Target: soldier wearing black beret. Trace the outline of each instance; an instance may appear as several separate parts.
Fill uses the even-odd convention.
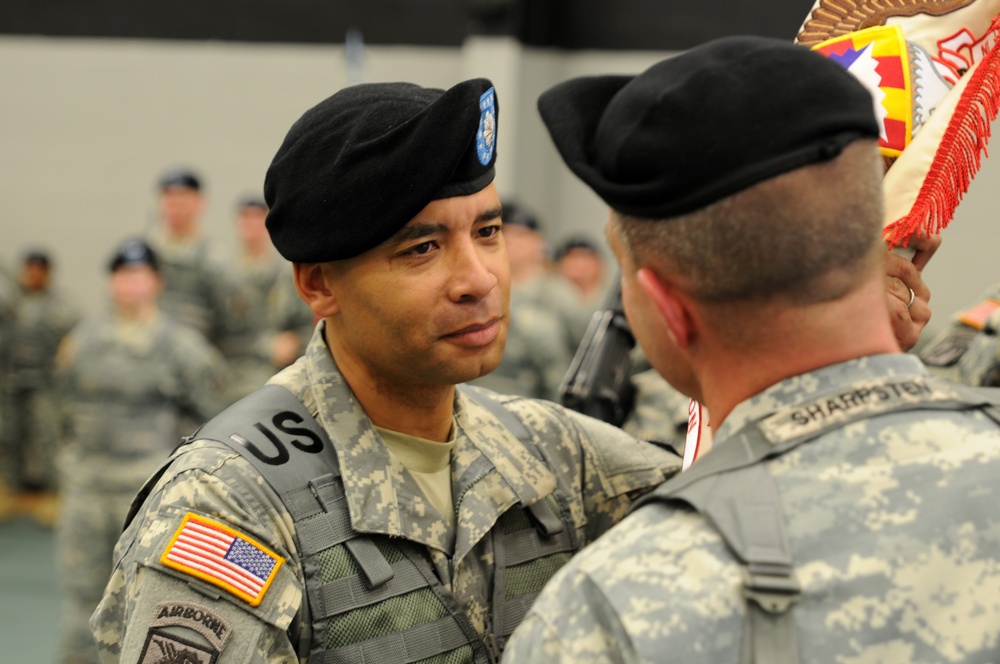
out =
[[[542,116],[565,163],[611,206],[606,236],[620,264],[624,311],[649,360],[675,387],[707,406],[713,442],[708,452],[688,435],[698,453],[690,467],[647,496],[616,529],[565,566],[537,600],[504,655],[510,662],[705,662],[894,661],[995,660],[1000,654],[1000,609],[993,600],[1000,569],[995,537],[1000,425],[993,414],[1000,392],[968,393],[932,378],[917,357],[902,353],[888,315],[878,122],[870,93],[838,63],[794,44],[754,36],[711,41],[632,76],[578,78],[550,89],[538,100]],[[943,577],[977,579],[960,603]],[[950,616],[926,621],[932,639],[910,621],[915,616]],[[877,608],[878,620],[858,619],[861,606]],[[968,533],[956,549],[952,533],[957,523]]]
[[[534,597],[561,563],[616,522],[637,496],[650,490],[680,466],[677,457],[547,401],[517,398],[461,384],[492,371],[501,360],[509,321],[510,271],[504,242],[501,203],[493,184],[499,104],[491,82],[475,78],[443,91],[405,83],[364,84],[341,90],[309,110],[291,127],[266,173],[269,236],[280,253],[293,263],[295,287],[320,321],[302,357],[196,433],[145,488],[119,548],[119,564],[92,625],[105,661],[152,661],[153,653],[184,651],[213,662],[494,662]]]

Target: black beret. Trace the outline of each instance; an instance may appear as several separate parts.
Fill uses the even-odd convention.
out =
[[[199,177],[192,171],[186,168],[180,167],[170,169],[161,176],[159,183],[161,191],[171,187],[176,187],[200,191],[201,187],[201,182]]]
[[[498,103],[491,81],[475,78],[458,84],[446,91],[404,83],[362,84],[345,88],[308,110],[290,129],[272,161],[265,178],[265,198],[270,208],[266,224],[274,245],[287,260],[303,263],[323,262],[353,257],[377,246],[392,236],[433,200],[476,193],[490,184],[494,177],[496,129]]]
[[[870,92],[840,65],[792,42],[759,37],[729,37],[715,40],[658,63],[636,76],[602,76],[573,79],[547,90],[538,100],[539,111],[559,152],[571,170],[616,211],[641,218],[664,218],[691,212],[771,177],[810,164],[835,158],[847,144],[859,138],[880,136]]]
[[[143,239],[133,238],[124,241],[115,252],[109,262],[108,268],[110,272],[114,272],[121,267],[126,266],[147,265],[155,271],[159,272],[159,261],[156,253]]]

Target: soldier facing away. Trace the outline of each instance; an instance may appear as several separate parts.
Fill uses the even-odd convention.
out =
[[[612,207],[607,236],[622,269],[623,303],[631,325],[653,366],[680,390],[706,405],[713,419],[714,449],[651,494],[626,519],[563,568],[539,597],[504,654],[509,662],[591,662],[1000,661],[1000,515],[997,510],[1000,457],[998,393],[934,380],[915,356],[902,354],[887,309],[878,127],[868,91],[838,64],[785,41],[750,37],[715,40],[633,75],[570,80],[545,92],[538,102],[543,118],[565,162]]]
[[[536,594],[559,566],[621,518],[634,498],[652,489],[680,466],[674,455],[549,402],[506,396],[459,384],[491,371],[501,359],[508,322],[509,274],[494,174],[498,97],[489,80],[472,78],[445,91],[403,83],[358,85],[341,90],[305,113],[291,128],[266,173],[267,224],[274,246],[293,264],[297,291],[322,320],[301,359],[198,431],[150,484],[116,551],[116,566],[91,625],[105,662],[156,661],[159,652],[185,652],[219,664],[233,662],[494,661]]]

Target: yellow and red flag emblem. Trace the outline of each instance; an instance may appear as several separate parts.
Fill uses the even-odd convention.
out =
[[[879,145],[883,155],[897,157],[910,141],[913,131],[913,96],[906,42],[900,26],[890,25],[870,28],[828,40],[814,47],[816,51],[839,63],[867,87],[872,94],[876,116],[881,126]]]

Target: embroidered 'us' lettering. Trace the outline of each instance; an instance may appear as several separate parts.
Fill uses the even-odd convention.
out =
[[[288,437],[287,442],[294,447],[306,453],[316,454],[322,451],[324,447],[323,442],[318,435],[306,427],[294,426],[304,421],[302,417],[291,411],[282,411],[277,413],[271,418],[270,425],[257,421],[253,425],[274,447],[273,453],[266,452],[249,440],[241,439],[240,441],[248,450],[252,454],[263,462],[270,465],[280,465],[289,461],[290,455],[288,448],[283,440],[275,433],[275,429]]]

